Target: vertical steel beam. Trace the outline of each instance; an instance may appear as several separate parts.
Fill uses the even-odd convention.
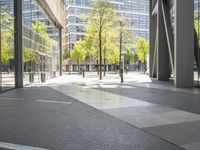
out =
[[[155,4],[155,0],[150,0],[149,11],[150,20],[149,24],[150,28],[150,35],[149,33],[150,37],[149,36],[150,40],[150,44],[149,59],[149,73],[150,77],[156,77],[154,69],[154,60],[155,62],[154,57],[155,50],[156,44],[155,46],[156,41],[155,43],[156,38],[156,34],[157,30],[156,32],[157,26],[157,19],[156,15],[152,15],[152,13],[155,8],[154,9]]]
[[[157,22],[157,35],[158,39],[157,44],[157,79],[162,81],[166,81],[169,80],[170,73],[169,58],[169,54],[167,42],[167,39],[165,35],[164,20],[162,12],[161,1],[162,0],[158,0],[158,5]]]
[[[175,86],[181,88],[192,88],[194,83],[193,69],[194,61],[194,1],[190,0],[176,0],[175,5],[175,78],[174,76],[175,82]]]
[[[168,0],[162,0],[162,4],[161,2],[163,15],[165,29],[166,33],[167,42],[168,46],[168,49],[170,58],[171,68],[173,73],[174,71],[174,38],[173,31],[170,18],[170,11],[169,4]]]
[[[23,5],[23,0],[15,0],[14,3],[14,10],[15,22],[14,20],[15,26],[14,25],[15,33],[14,38],[15,44],[15,87],[18,88],[22,88],[23,86],[23,21],[22,17]]]
[[[62,68],[63,70],[63,55],[62,42],[62,30],[60,27],[59,32],[59,37],[60,51],[60,75],[61,77],[63,73]]]
[[[153,52],[154,47],[153,42],[153,37],[154,39],[152,28],[153,30],[153,26],[152,13],[152,6],[153,0],[150,0],[149,3],[149,18],[150,16],[149,20],[150,18],[149,25],[150,29],[149,33],[150,31],[149,38],[150,39],[149,42],[150,47],[149,54],[149,73],[150,77],[154,77],[152,76],[153,72],[152,74],[153,70],[153,60],[154,50]]]

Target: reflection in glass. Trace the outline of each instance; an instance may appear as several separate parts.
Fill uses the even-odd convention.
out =
[[[0,15],[1,19],[0,24],[0,34],[1,32],[0,41],[1,46],[0,49],[0,58],[1,56],[0,65],[0,79],[1,77],[0,91],[4,91],[9,89],[14,88],[15,84],[15,77],[14,56],[15,49],[14,51],[14,27],[13,4],[13,0],[1,0],[0,3]]]
[[[200,45],[200,0],[194,0],[194,19],[195,35],[195,52],[194,50],[195,55],[194,68],[194,80],[195,86],[196,86],[200,87],[200,47],[199,49]]]
[[[42,82],[53,77],[57,76],[59,72],[59,62],[60,58],[59,53],[59,31],[57,27],[55,26],[44,12],[39,6],[36,1],[37,0],[24,0],[24,24],[23,26],[24,30],[23,36],[24,34],[24,46],[23,50],[24,58],[24,83],[27,84],[34,82]]]

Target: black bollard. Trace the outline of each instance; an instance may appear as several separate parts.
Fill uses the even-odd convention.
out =
[[[85,71],[84,67],[82,71],[83,73],[83,78],[85,78]]]
[[[123,69],[120,69],[120,71],[121,83],[125,82],[124,81],[123,74]]]

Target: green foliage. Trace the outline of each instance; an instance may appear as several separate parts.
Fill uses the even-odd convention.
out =
[[[120,39],[120,34],[122,34],[123,41],[122,42],[124,43],[121,43],[123,51],[127,52],[126,58],[128,59],[132,59],[133,57],[132,50],[134,47],[134,38],[133,33],[130,32],[129,27],[130,29],[130,24],[128,19],[127,18],[123,19],[118,16],[117,11],[113,4],[112,4],[106,0],[92,0],[93,4],[94,4],[92,8],[89,10],[89,14],[85,16],[83,16],[80,18],[89,24],[86,28],[86,35],[84,39],[75,44],[74,50],[80,49],[81,48],[76,48],[81,45],[82,50],[84,50],[86,54],[86,57],[91,56],[97,59],[98,60],[100,60],[100,50],[102,54],[102,59],[106,59],[108,63],[112,64],[116,64],[119,63]],[[77,60],[77,57],[73,57],[76,58]],[[119,23],[121,22],[122,24]]]
[[[2,12],[1,17],[2,23],[6,24],[6,26],[8,27],[6,28],[5,28],[1,27],[1,34],[2,32],[1,37],[1,62],[3,63],[7,63],[10,59],[14,59],[14,35],[13,31],[12,31],[8,29],[6,29],[9,28],[12,29],[13,29],[14,25],[14,23],[9,14],[5,12]]]
[[[136,51],[134,51],[133,54],[133,59],[130,60],[135,64],[137,63],[135,62],[137,62],[139,58],[138,59],[138,55]]]
[[[194,23],[194,26],[197,34],[200,32],[200,23],[197,19]],[[200,46],[200,38],[198,38],[198,42]],[[200,37],[199,36],[199,35],[196,36]]]
[[[88,26],[86,29],[86,37],[85,39],[88,44],[89,54],[96,58],[98,61],[100,57],[99,56],[101,50],[102,55],[102,59],[104,55],[105,57],[110,53],[106,52],[110,49],[109,46],[111,46],[107,43],[110,42],[110,38],[107,36],[111,36],[110,35],[112,28],[114,25],[114,19],[117,13],[116,14],[116,10],[113,5],[106,0],[93,0],[94,5],[87,16],[86,17],[87,23],[88,21]]]
[[[36,23],[32,23],[32,31],[33,31],[39,34],[40,36],[45,38],[48,37],[47,28],[44,22],[38,21],[34,22]]]
[[[140,37],[137,42],[136,45],[136,50],[139,60],[142,60],[140,61],[144,64],[146,64],[146,59],[149,52],[149,45],[148,41],[147,41],[143,38]]]
[[[23,55],[24,53],[23,57],[23,61],[24,63],[29,62],[33,62],[37,64],[39,64],[39,54],[31,49],[29,48],[24,48],[23,51]]]
[[[40,41],[37,41],[39,45],[39,49],[40,53],[44,55],[48,54],[51,55],[53,50],[54,49],[58,48],[58,42],[50,38],[47,31],[47,28],[44,22],[39,21],[35,21],[37,22],[32,23],[32,32],[38,35],[38,40]],[[24,63],[29,62],[33,62],[37,64],[39,64],[39,51],[38,53],[37,49],[33,49],[29,47],[24,47],[23,52],[23,61]]]
[[[131,50],[127,50],[125,54],[124,55],[124,59],[125,61],[129,61],[129,63],[132,59],[133,61],[134,55],[134,54]]]
[[[86,44],[84,40],[79,40],[74,46],[74,48],[71,56],[72,60],[76,60],[78,65],[79,63],[80,65],[80,62],[84,61],[86,56],[85,44]]]
[[[94,4],[92,8],[90,9],[89,14],[85,17],[87,22],[88,22],[89,26],[91,26],[94,32],[95,31],[99,33],[102,32],[108,28],[113,25],[113,20],[117,13],[116,14],[116,10],[113,5],[106,0],[92,0],[93,4]]]
[[[63,58],[66,59],[70,58],[70,51],[66,48],[64,51]]]
[[[47,28],[44,22],[38,21],[34,22],[36,23],[32,23],[32,31],[38,34],[39,36],[39,44],[40,42],[39,50],[44,53],[48,53],[48,50],[51,50],[47,48],[48,46],[52,44],[53,40],[51,39],[50,38],[47,31]]]

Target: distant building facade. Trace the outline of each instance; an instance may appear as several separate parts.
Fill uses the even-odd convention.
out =
[[[148,31],[149,25],[149,1],[147,0],[109,0],[117,9],[119,14],[122,16],[125,16],[131,19],[131,31],[132,29],[134,35],[138,35],[147,39],[149,38],[149,29]],[[87,14],[90,6],[91,6],[91,4],[90,0],[66,0],[66,29],[67,27],[66,41],[67,49],[68,47],[71,51],[73,48],[73,46],[77,41],[85,36],[85,27],[88,25],[79,19],[80,15]]]
[[[131,26],[130,30],[134,35],[143,37],[144,38],[148,40],[149,38],[149,0],[109,0],[109,2],[113,4],[117,9],[117,13],[118,12],[120,16],[129,18]],[[66,45],[68,50],[72,51],[73,49],[74,44],[80,39],[82,39],[85,35],[85,28],[87,25],[86,23],[81,21],[79,18],[80,16],[88,13],[90,6],[91,8],[91,4],[90,0],[65,0],[66,21]]]

